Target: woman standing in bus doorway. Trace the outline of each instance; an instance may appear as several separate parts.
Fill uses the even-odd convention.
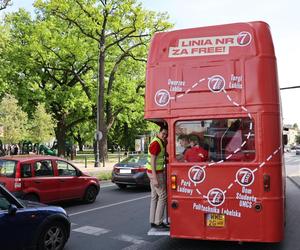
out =
[[[148,176],[150,180],[151,193],[150,214],[149,218],[151,227],[157,229],[165,229],[169,228],[163,223],[163,216],[166,204],[167,197],[164,170],[165,143],[167,141],[168,131],[166,127],[161,127],[158,134],[151,142],[148,149],[147,172]]]
[[[187,150],[184,156],[184,160],[188,162],[202,162],[207,161],[208,157],[208,151],[203,148],[198,144],[200,144],[200,140],[198,136],[193,134],[189,136],[189,139],[191,148],[187,149]]]

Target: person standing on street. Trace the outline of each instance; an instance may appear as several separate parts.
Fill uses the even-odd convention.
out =
[[[164,169],[164,157],[166,152],[165,149],[165,144],[167,140],[168,132],[167,128],[161,127],[158,134],[151,142],[148,149],[147,172],[148,176],[150,180],[151,193],[150,214],[150,224],[152,228],[160,229],[164,229],[168,228],[163,222],[163,216],[166,205],[167,196]]]

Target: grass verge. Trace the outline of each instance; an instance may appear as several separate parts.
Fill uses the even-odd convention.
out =
[[[96,173],[98,174],[94,177],[97,177],[98,179],[103,181],[104,180],[111,180],[112,175],[111,171],[104,171],[100,173]]]

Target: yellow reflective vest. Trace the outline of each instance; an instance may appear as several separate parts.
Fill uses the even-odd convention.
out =
[[[165,148],[161,140],[157,137],[156,137],[151,141],[150,145],[154,142],[157,141],[159,143],[160,147],[160,152],[157,156],[156,163],[156,171],[162,171],[164,168],[164,162]],[[149,146],[148,151],[147,165],[146,166],[147,170],[148,170],[152,171],[151,160],[151,155],[149,150],[150,146]]]

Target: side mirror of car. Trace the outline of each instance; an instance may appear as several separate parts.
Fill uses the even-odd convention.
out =
[[[82,172],[79,170],[76,171],[76,176],[78,177],[82,175]]]
[[[14,204],[10,204],[8,208],[8,214],[13,216],[14,215],[15,215],[18,209],[17,208]]]

